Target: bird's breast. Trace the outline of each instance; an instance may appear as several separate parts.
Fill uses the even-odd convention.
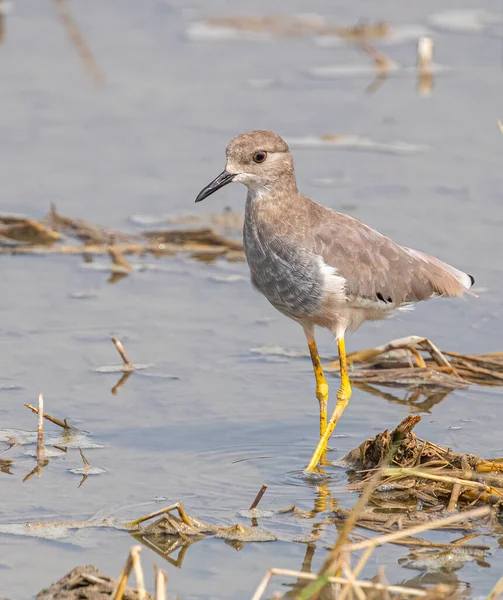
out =
[[[293,236],[275,234],[274,224],[262,222],[249,213],[245,218],[244,233],[244,246],[253,285],[259,291],[281,312],[293,318],[302,319],[316,314],[322,307],[324,295],[324,280],[319,263],[319,258],[298,244]]]

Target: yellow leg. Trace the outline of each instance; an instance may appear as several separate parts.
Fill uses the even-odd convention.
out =
[[[327,423],[327,407],[329,390],[327,382],[324,375],[317,349],[316,343],[313,339],[308,345],[312,361],[316,384],[316,396],[319,402],[320,414],[320,438],[322,437],[325,431]]]
[[[338,347],[340,364],[341,384],[337,396],[336,406],[324,432],[320,439],[311,459],[307,467],[307,471],[313,471],[318,464],[327,447],[328,441],[351,397],[351,389],[347,367],[344,337],[338,340]]]

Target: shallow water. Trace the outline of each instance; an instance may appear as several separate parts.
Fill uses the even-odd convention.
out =
[[[350,45],[324,47],[308,37],[259,41],[198,41],[186,39],[190,23],[206,16],[265,15],[270,10],[265,0],[237,7],[228,0],[199,3],[108,1],[70,6],[105,76],[105,85],[98,90],[82,66],[58,19],[54,3],[16,3],[6,21],[1,55],[0,168],[3,210],[41,218],[53,202],[66,214],[120,229],[135,230],[129,218],[136,214],[170,214],[243,208],[244,190],[231,185],[195,208],[193,198],[222,169],[226,142],[243,129],[270,128],[294,140],[329,134],[356,135],[384,144],[398,142],[429,148],[413,155],[380,151],[300,146],[294,149],[300,189],[321,203],[349,212],[402,243],[425,250],[473,274],[481,291],[477,300],[432,302],[394,320],[365,326],[347,342],[350,349],[370,347],[411,333],[431,337],[440,348],[473,352],[501,351],[503,183],[501,156],[503,140],[495,122],[502,114],[502,44],[498,23],[470,31],[435,28],[430,18],[439,8],[432,0],[417,4],[277,1],[274,13],[312,12],[345,26],[361,19],[430,27],[436,44],[436,62],[451,69],[437,75],[431,97],[420,97],[413,77],[390,77],[372,95],[364,91],[373,79],[362,77],[360,66],[370,64],[369,57]],[[85,520],[97,513],[135,517],[181,499],[190,514],[217,524],[247,523],[237,514],[248,507],[264,481],[269,485],[260,508],[277,510],[293,504],[310,511],[326,489],[345,508],[356,500],[345,490],[346,470],[332,468],[328,486],[301,474],[317,440],[317,408],[310,362],[305,358],[263,356],[251,349],[276,345],[304,354],[306,345],[300,328],[280,315],[250,288],[246,264],[202,264],[183,257],[147,260],[164,268],[137,272],[114,285],[107,284],[108,272],[86,268],[78,257],[2,257],[0,427],[34,431],[37,418],[23,406],[45,393],[45,410],[88,432],[90,441],[105,447],[84,450],[91,466],[107,470],[83,482],[69,470],[83,467],[77,447],[50,461],[41,478],[21,479],[36,466],[21,445],[4,452],[2,458],[14,458],[11,475],[1,473],[1,524],[34,520]],[[375,433],[396,424],[409,412],[425,411],[418,434],[437,443],[490,457],[503,455],[499,423],[502,396],[498,389],[473,389],[453,393],[436,405],[388,401],[356,390],[331,444],[335,460]],[[239,551],[214,538],[190,546],[179,569],[144,548],[141,558],[148,574],[154,561],[168,570],[170,592],[185,598],[248,598],[269,567],[301,568],[307,545],[290,541],[308,535],[317,521],[280,517],[260,521],[281,539],[279,543],[247,544]],[[123,531],[88,529],[55,541],[0,534],[0,596],[25,599],[78,564],[93,563],[109,575],[118,575],[133,539]],[[503,571],[503,555],[494,536],[482,536],[476,542],[491,545],[490,570],[472,561],[443,579],[470,582],[475,597],[487,593]],[[121,374],[96,372],[97,367],[118,363],[110,336],[119,336],[133,361],[152,365],[146,371],[133,374],[115,396],[110,393]],[[397,561],[408,554],[403,547],[390,547],[376,554],[391,582],[432,580],[433,576],[403,568]],[[310,76],[313,67],[354,65],[357,76],[321,81]],[[414,40],[382,48],[392,60],[408,66],[416,64]],[[325,531],[314,555],[313,570],[319,567],[336,532]],[[325,357],[336,352],[327,332],[319,332],[319,347]],[[499,3],[487,1],[484,9],[498,16]],[[457,8],[453,0],[442,4],[442,11]],[[375,564],[364,575],[373,576]]]

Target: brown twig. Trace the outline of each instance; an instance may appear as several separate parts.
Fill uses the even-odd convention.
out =
[[[268,486],[264,483],[261,488],[257,494],[254,500],[251,505],[249,510],[253,510],[257,507],[263,496]]]
[[[46,413],[44,413],[42,417],[64,429],[74,429],[72,426],[68,425],[66,419],[62,421],[61,420]],[[37,415],[40,410],[32,405],[25,402],[24,406],[28,408]]]

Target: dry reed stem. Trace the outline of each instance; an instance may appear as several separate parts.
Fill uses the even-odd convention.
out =
[[[362,494],[346,519],[336,542],[322,566],[313,583],[300,593],[299,600],[308,600],[313,597],[326,585],[328,577],[337,573],[340,567],[341,555],[341,551],[350,533],[356,525],[359,517],[382,478],[382,468],[374,474],[365,487]],[[387,455],[391,456],[391,448]]]
[[[276,575],[281,576],[296,578],[308,581],[316,581],[317,574],[285,569],[275,568],[271,568],[265,575],[250,600],[260,600],[262,597],[272,577]],[[428,591],[403,586],[387,585],[380,583],[375,583],[367,581],[358,581],[359,588],[383,592],[387,590],[392,593],[403,594],[407,594],[414,597],[425,597]],[[328,583],[342,584],[346,585],[349,583],[347,578],[333,576],[328,578]]]
[[[370,548],[366,549],[356,566],[353,572],[353,577],[358,577],[361,571],[364,567],[374,550],[371,546]],[[343,590],[341,595],[340,600],[344,600],[347,595],[347,589]]]
[[[433,530],[439,528],[445,527],[463,520],[474,519],[489,515],[492,511],[491,507],[485,506],[479,508],[454,514],[444,518],[419,525],[388,534],[387,534],[352,544],[344,547],[344,551],[352,552],[369,548],[374,548],[378,546],[398,540],[427,531]]]
[[[156,566],[158,565],[154,563],[155,588],[155,596],[156,600],[166,600],[166,595],[167,577],[166,572]]]
[[[419,352],[414,346],[409,346],[408,349],[414,357],[415,360],[418,368],[426,368],[426,364],[423,358]]]
[[[460,379],[462,379],[453,366],[445,357],[435,344],[430,340],[425,338],[417,344],[427,349],[426,350],[430,353],[432,357],[439,365],[444,367],[449,370],[455,376]]]
[[[359,583],[356,579],[356,574],[351,570],[347,555],[344,555],[342,559],[341,564],[342,570],[345,575],[348,582],[342,590],[342,592],[340,596],[340,600],[343,600],[349,593],[353,593],[357,596],[358,600],[366,600],[366,596],[363,591]]]
[[[178,510],[179,515],[181,519],[184,523],[190,527],[192,526],[189,520],[181,502],[171,505],[153,512],[149,514],[134,520],[128,522],[128,525],[138,525],[146,521],[158,516],[169,513],[173,510]]]
[[[473,517],[477,516],[477,511],[479,511],[478,516],[482,516],[489,513],[491,509],[485,506],[481,509],[477,509],[463,513],[453,515],[449,517],[393,533],[384,535],[361,542],[345,548],[349,553],[361,549],[366,549],[353,571],[353,576],[357,578],[377,546],[386,543],[392,543],[397,541],[402,538],[429,530],[444,526],[466,518],[471,515]],[[345,600],[348,590],[345,589],[338,600]]]
[[[91,50],[82,34],[72,16],[66,4],[66,0],[53,0],[58,10],[60,20],[70,39],[74,45],[80,57],[85,68],[93,79],[96,85],[101,85],[104,81],[104,77],[102,72],[98,66]]]
[[[501,577],[496,584],[488,596],[486,600],[496,600],[502,596],[503,592],[503,577]]]
[[[64,429],[74,429],[67,423],[66,419],[63,421],[44,412],[43,417],[49,421],[59,426]],[[25,403],[24,406],[28,408],[37,415],[40,410],[31,404]]]
[[[461,484],[457,483],[456,482],[453,486],[451,494],[447,508],[447,510],[452,512],[456,509],[456,505],[457,503],[462,489]]]
[[[455,484],[474,489],[491,494],[493,494],[503,499],[501,492],[481,482],[474,481],[467,479],[463,479],[456,477],[434,473],[424,469],[420,469],[403,467],[384,469],[384,476],[391,477],[397,476],[400,477],[411,477],[427,479],[434,481]]]
[[[497,123],[500,131],[503,135],[503,124],[499,118],[497,121]]]
[[[129,553],[124,567],[119,578],[116,588],[112,595],[112,600],[122,600],[123,596],[133,565],[133,559],[131,551]]]
[[[257,494],[254,500],[251,505],[249,510],[254,510],[252,509],[258,508],[257,507],[263,496],[268,487],[266,484],[263,484],[261,488]]]
[[[133,570],[134,570],[137,587],[138,596],[138,600],[146,600],[146,593],[145,588],[144,577],[140,559],[141,546],[139,545],[131,546],[130,553],[132,557]]]

